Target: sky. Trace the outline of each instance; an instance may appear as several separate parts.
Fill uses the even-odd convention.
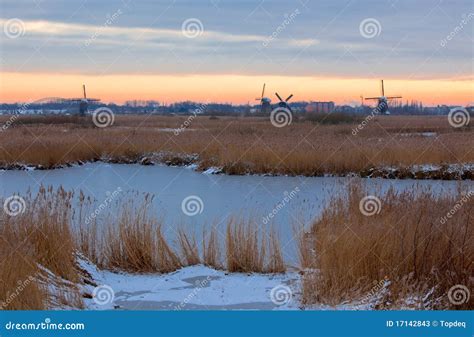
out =
[[[275,91],[286,97],[292,92],[294,100],[333,101],[339,104],[358,104],[360,97],[379,96],[381,79],[385,79],[385,95],[402,95],[404,100],[422,100],[426,105],[447,104],[465,105],[474,103],[474,2],[470,0],[303,0],[297,1],[203,0],[199,1],[105,0],[2,0],[0,6],[0,102],[28,102],[47,97],[79,97],[83,82],[87,87],[88,95],[106,102],[122,103],[131,99],[156,100],[166,103],[187,100],[206,102],[255,103],[264,82],[267,88],[265,95],[275,101]]]

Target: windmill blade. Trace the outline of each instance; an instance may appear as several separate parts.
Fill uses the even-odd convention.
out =
[[[288,96],[286,100],[285,99],[286,102],[292,98],[293,96],[293,94],[290,94],[292,95]]]
[[[261,98],[263,99],[265,90],[266,83],[265,85],[265,82],[263,86]]]
[[[366,100],[378,100],[382,97],[366,97],[368,98],[363,98]]]
[[[384,83],[382,79],[381,82],[381,90],[382,96],[386,96],[384,94]]]
[[[275,94],[280,101],[283,102],[282,98],[281,98],[277,92],[275,92]]]
[[[86,94],[86,88],[84,83],[83,86],[83,93],[84,99],[87,99]]]
[[[389,99],[398,99],[403,97],[401,96],[392,96],[388,97],[385,98]]]

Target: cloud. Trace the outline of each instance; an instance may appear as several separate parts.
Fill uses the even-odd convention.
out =
[[[71,42],[95,44],[124,44],[129,43],[137,45],[148,45],[158,43],[168,43],[178,48],[183,42],[201,45],[237,44],[246,43],[261,44],[267,37],[263,35],[235,34],[208,30],[202,25],[202,33],[194,38],[188,38],[184,30],[135,27],[126,27],[114,26],[112,20],[108,25],[107,22],[100,26],[40,20],[36,21],[22,21],[26,35],[30,38],[35,39],[66,39]],[[311,45],[317,42],[313,39],[293,39],[281,38],[279,41],[280,46],[300,46]],[[0,19],[0,25],[4,26],[9,21],[6,19]]]

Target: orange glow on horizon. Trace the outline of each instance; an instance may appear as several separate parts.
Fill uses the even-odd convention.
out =
[[[380,83],[378,79],[325,78],[289,76],[208,75],[97,75],[34,73],[2,73],[0,78],[1,102],[29,102],[48,97],[56,97],[69,98],[82,96],[82,83],[86,84],[88,98],[99,98],[104,102],[122,103],[128,100],[156,100],[163,103],[169,103],[187,100],[205,102],[213,102],[243,104],[247,103],[256,104],[255,98],[260,96],[263,83],[266,82],[266,96],[276,102],[275,91],[279,92],[282,97],[294,93],[293,101],[334,101],[338,104],[359,104],[361,95],[368,97],[380,95]],[[469,105],[474,101],[474,82],[469,80],[406,80],[385,78],[385,92],[386,96],[399,95],[403,96],[402,101],[418,100],[427,105],[447,104],[452,105]]]

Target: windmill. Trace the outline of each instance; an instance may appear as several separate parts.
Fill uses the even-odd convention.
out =
[[[284,101],[276,91],[275,94],[279,100],[278,106],[281,108],[283,108],[288,109],[291,113],[292,111],[292,110],[289,105],[288,102],[293,96],[293,94],[290,94]]]
[[[101,100],[99,99],[91,98],[87,98],[86,93],[86,88],[84,84],[83,85],[83,98],[76,98],[68,99],[68,101],[72,102],[79,103],[79,112],[80,116],[85,116],[88,110],[88,104],[91,102],[98,102]]]
[[[261,110],[262,114],[269,114],[271,110],[271,99],[264,97],[265,87],[265,83],[264,83],[262,91],[261,98],[256,98],[257,101],[260,101],[261,105]]]
[[[376,110],[381,114],[384,114],[389,115],[390,113],[388,110],[388,101],[392,99],[394,99],[403,98],[400,96],[385,96],[384,87],[384,82],[385,81],[381,80],[381,96],[377,97],[369,97],[364,99],[367,100],[377,100],[378,102]]]

